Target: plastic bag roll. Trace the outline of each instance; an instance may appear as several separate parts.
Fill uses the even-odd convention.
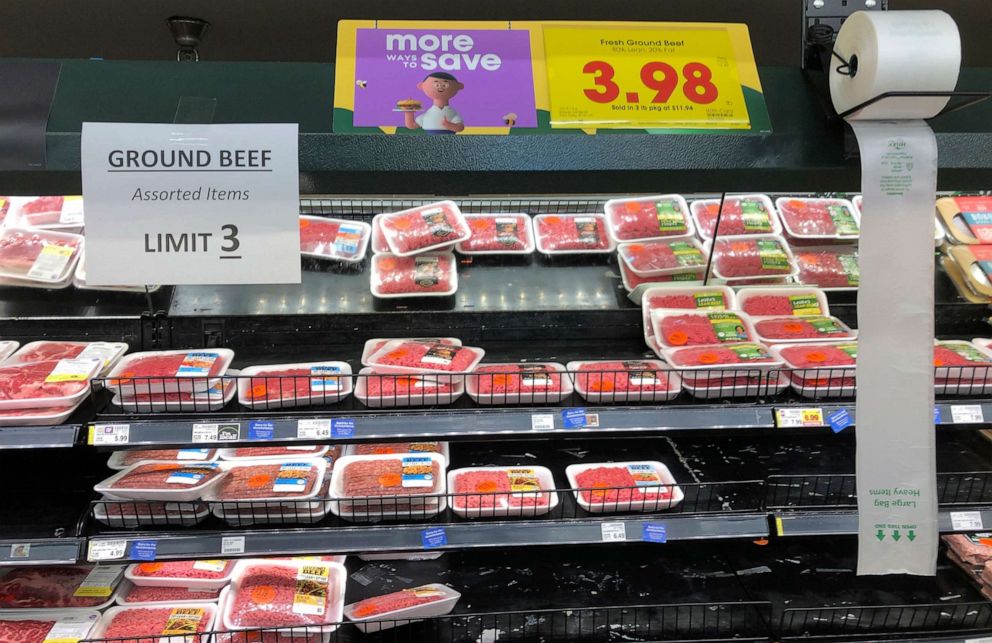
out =
[[[839,114],[887,91],[953,91],[957,82],[961,59],[960,36],[955,22],[947,13],[937,10],[921,11],[857,12],[845,21],[836,40],[834,51],[852,64],[854,75],[850,77],[836,70],[843,65],[836,57],[831,60],[830,91],[833,104]],[[934,116],[946,106],[949,97],[893,97],[876,102],[847,117],[848,120],[883,119],[926,119]]]

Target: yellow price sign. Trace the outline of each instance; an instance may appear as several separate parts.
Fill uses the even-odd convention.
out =
[[[544,38],[552,126],[558,128],[597,128],[748,129],[750,122],[731,38],[725,26],[700,24],[669,29],[649,28],[544,27]]]

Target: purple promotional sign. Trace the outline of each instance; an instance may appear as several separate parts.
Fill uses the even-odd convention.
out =
[[[537,127],[530,45],[530,33],[526,30],[392,29],[357,29],[354,113],[354,125],[361,127],[395,126],[441,134],[458,133],[466,128],[489,127]]]

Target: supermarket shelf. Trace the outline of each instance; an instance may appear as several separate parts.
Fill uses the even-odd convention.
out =
[[[0,449],[39,448],[67,448],[75,445],[81,427],[80,423],[47,427],[30,426],[26,427],[0,427]]]
[[[858,533],[858,515],[856,510],[832,512],[784,512],[774,515],[777,535],[786,536],[854,535]],[[942,509],[938,512],[938,528],[940,533],[948,533],[978,531],[992,525],[992,508],[986,507]],[[984,527],[976,528],[968,528],[954,527],[958,519],[956,515],[962,513],[979,516]]]
[[[0,540],[0,566],[35,564],[39,565],[48,564],[71,564],[83,559],[85,551],[83,538],[60,538],[58,539],[27,539],[18,541],[8,540]]]

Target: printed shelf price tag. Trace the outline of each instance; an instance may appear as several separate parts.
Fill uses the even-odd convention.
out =
[[[130,426],[127,424],[99,424],[97,425],[91,425],[89,429],[88,444],[92,446],[111,445],[120,445],[129,443],[129,432]]]
[[[554,431],[555,427],[554,422],[555,415],[551,414],[535,414],[531,416],[531,429],[534,431]]]
[[[621,522],[617,522],[615,523],[602,523],[601,528],[601,540],[604,542],[622,542],[627,540],[625,523]]]
[[[328,439],[331,434],[331,420],[327,419],[299,419],[297,425],[297,438],[301,439],[316,440]]]
[[[244,553],[246,544],[246,536],[226,536],[221,538],[221,555],[231,555]]]
[[[819,427],[824,426],[824,420],[822,408],[782,408],[775,410],[776,426],[780,428],[807,427]]]
[[[96,562],[106,560],[115,560],[123,558],[127,549],[127,540],[123,539],[116,539],[114,540],[102,540],[90,541],[88,546],[87,559],[92,562]]]
[[[953,531],[978,531],[984,529],[982,514],[978,511],[965,511],[961,512],[950,512],[952,527]]]
[[[219,433],[219,424],[192,424],[191,443],[210,443],[218,441]]]
[[[731,35],[726,26],[701,24],[661,30],[645,28],[605,28],[594,26],[545,26],[544,37],[552,126],[568,128],[623,128],[638,127],[684,129],[748,128],[750,123]]]
[[[952,422],[955,424],[979,424],[985,422],[982,405],[951,405],[951,410]]]

